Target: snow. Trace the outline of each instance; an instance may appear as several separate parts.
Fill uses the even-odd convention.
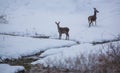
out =
[[[44,65],[45,66],[49,66],[47,65],[51,66],[54,66],[55,64],[55,66],[62,63],[63,64],[67,63],[65,61],[65,60],[71,58],[74,62],[74,58],[75,58],[82,55],[86,58],[87,58],[91,55],[95,55],[94,54],[96,55],[102,53],[100,52],[105,53],[106,53],[107,50],[108,52],[108,48],[110,44],[114,44],[115,45],[120,43],[120,41],[118,42],[113,42],[104,44],[100,45],[102,44],[97,45],[93,45],[88,43],[78,45],[70,47],[70,48],[65,47],[65,48],[54,49],[50,49],[41,54],[40,57],[43,57],[38,60],[31,63],[31,64],[35,65],[33,64],[39,64],[39,63]]]
[[[24,67],[22,66],[11,66],[7,64],[0,64],[0,73],[15,73],[19,71],[24,70]]]
[[[1,51],[0,49],[0,55],[1,59],[4,59],[2,60],[9,58],[9,59],[14,58],[21,58],[19,57],[24,56],[31,55],[37,53],[41,51],[44,51],[51,48],[58,47],[66,46],[75,44],[75,42],[71,41],[60,40],[50,39],[41,39],[35,38],[23,37],[9,36],[0,35],[0,43],[1,41],[0,46]]]
[[[16,0],[0,0],[0,13],[1,15],[5,15],[7,16],[8,24],[4,24],[0,23],[0,32],[10,33],[14,32],[15,33],[28,33],[31,35],[35,35],[35,33],[46,35],[51,37],[48,39],[42,39],[27,37],[12,36],[4,35],[0,35],[0,57],[3,59],[10,58],[8,59],[15,58],[20,58],[18,57],[34,54],[40,51],[46,51],[39,56],[41,57],[45,57],[41,59],[32,63],[32,64],[43,63],[49,59],[54,60],[54,59],[59,60],[64,59],[70,57],[75,57],[76,55],[83,54],[86,56],[90,54],[91,53],[95,53],[101,49],[101,45],[96,45],[94,46],[90,43],[94,41],[101,41],[113,39],[117,37],[120,33],[120,20],[119,22],[120,14],[120,1],[118,0],[67,0],[52,0],[48,1],[44,0],[22,0],[24,1]],[[58,40],[58,32],[57,27],[55,23],[55,21],[61,21],[60,26],[63,27],[69,27],[70,29],[70,33],[69,31],[70,37],[70,41],[66,40]],[[97,15],[97,24],[96,26],[88,27],[88,16],[93,15],[93,9],[95,6],[97,10],[98,9],[99,13]],[[76,42],[74,42],[79,40],[80,44],[76,44]],[[75,46],[67,47],[63,47],[66,46],[71,46],[69,45],[73,45]],[[62,39],[65,38],[65,34],[64,36],[63,34]],[[71,41],[74,40],[76,40],[75,41]],[[1,67],[0,70],[1,72]]]
[[[40,57],[44,57],[46,58],[41,58],[38,60],[34,62],[31,63],[34,64],[40,63],[44,64],[46,67],[47,65],[46,63],[48,60],[54,62],[55,61],[60,62],[58,61],[64,60],[69,58],[73,58],[80,55],[85,55],[83,56],[88,57],[89,54],[96,53],[101,50],[102,50],[102,46],[100,45],[93,46],[92,44],[86,43],[87,44],[82,44],[75,46],[73,46],[69,48],[61,48],[57,50],[58,49],[50,49],[41,54]]]
[[[107,2],[108,1],[100,0],[102,1],[94,0],[90,1],[86,0],[53,0],[49,1],[41,0],[32,1],[34,0],[25,1],[21,1],[17,0],[15,2],[19,5],[15,6],[14,2],[14,0],[12,0],[13,2],[13,3],[12,3],[8,1],[9,7],[5,11],[10,13],[6,13],[6,15],[8,14],[7,19],[9,20],[9,24],[1,24],[0,31],[1,32],[17,32],[26,33],[30,33],[34,34],[36,32],[39,34],[44,34],[49,36],[53,38],[58,38],[57,25],[53,22],[57,21],[61,21],[60,26],[67,27],[71,28],[70,29],[70,39],[78,40],[81,42],[86,42],[99,41],[105,39],[112,39],[120,33],[119,28],[120,27],[119,22],[120,15],[119,12],[119,0],[111,1],[111,0]],[[95,7],[97,8],[99,12],[97,15],[97,26],[94,26],[90,28],[88,28],[88,21],[87,19],[89,15],[93,15],[93,7]],[[11,9],[13,11],[8,11]],[[49,26],[49,30],[48,28]],[[94,35],[95,34],[97,35]]]

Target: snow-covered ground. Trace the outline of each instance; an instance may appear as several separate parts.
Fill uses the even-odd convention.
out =
[[[24,70],[24,67],[22,66],[11,66],[7,64],[0,64],[0,73],[15,73],[19,71]]]
[[[82,53],[86,55],[87,55],[92,52],[96,52],[100,50],[101,45],[98,45],[94,46],[89,42],[108,40],[116,38],[120,33],[120,20],[119,22],[120,16],[120,1],[118,0],[67,0],[51,0],[49,1],[43,0],[0,0],[0,15],[2,14],[7,16],[8,24],[4,24],[0,23],[0,32],[10,33],[14,32],[15,33],[26,33],[34,34],[36,33],[46,35],[53,39],[42,39],[26,37],[11,36],[5,35],[0,35],[0,56],[2,59],[11,58],[20,58],[18,57],[34,54],[40,51],[46,50],[41,56],[46,58],[44,58],[32,63],[33,64],[39,63],[43,63],[48,59],[54,60],[54,58],[61,60],[61,58],[74,57]],[[70,40],[75,40],[80,42],[82,44],[71,46],[73,47],[65,47],[63,49],[62,46],[67,46],[75,44],[77,42],[72,41],[62,40],[57,40],[53,38],[58,38],[58,32],[57,27],[55,23],[55,21],[61,21],[60,26],[67,27],[71,28],[70,29],[69,35],[70,33]],[[94,26],[89,28],[88,25],[88,16],[93,15],[93,9],[95,6],[97,10],[98,8],[99,13],[97,15],[97,26]],[[64,34],[62,38],[66,38]],[[57,48],[57,47],[61,47],[61,48]]]
[[[102,53],[106,53],[108,50],[109,45],[112,44],[116,45],[116,44],[120,43],[120,41],[118,42],[107,43],[102,45],[101,44],[97,45],[93,45],[88,43],[82,44],[75,46],[73,46],[69,48],[65,47],[67,48],[53,49],[51,49],[46,51],[39,56],[42,57],[46,57],[44,58],[40,58],[40,59],[36,61],[31,63],[31,64],[36,65],[34,64],[39,64],[39,63],[44,65],[45,66],[49,66],[47,65],[51,66],[55,66],[54,65],[56,66],[60,64],[65,64],[66,62],[66,60],[72,59],[70,60],[72,64],[72,60],[74,62],[75,59],[76,61],[76,57],[80,57],[82,55],[86,58],[87,58],[91,55],[96,55],[96,56],[102,52]]]
[[[64,48],[56,49],[52,49],[48,50],[41,54],[41,57],[45,57],[44,56],[46,57],[32,63],[33,64],[41,63],[45,65],[46,66],[47,66],[47,62],[50,66],[54,65],[54,62],[64,61],[65,59],[74,58],[78,56],[83,55],[86,57],[88,57],[89,54],[92,53],[90,54],[98,52],[101,48],[102,49],[101,47],[103,46],[99,45],[94,46],[91,44],[85,43],[87,44],[82,44],[75,46],[73,46],[69,48]],[[53,63],[48,63],[48,62],[52,62]]]
[[[33,34],[37,32],[39,34],[44,34],[50,36],[54,38],[58,38],[57,25],[56,27],[55,21],[61,21],[60,26],[67,27],[71,28],[70,29],[70,39],[79,40],[80,42],[84,42],[99,41],[107,39],[112,39],[116,37],[120,32],[119,30],[120,24],[119,26],[120,10],[120,1],[118,0],[113,0],[115,1],[109,0],[110,1],[98,0],[90,0],[92,1],[86,0],[53,0],[49,1],[41,0],[34,0],[36,1],[30,0],[22,1],[16,0],[12,0],[7,2],[4,0],[2,0],[3,4],[2,2],[3,7],[8,7],[3,10],[4,12],[5,13],[1,12],[2,14],[6,14],[9,22],[9,24],[0,24],[0,32],[18,32],[29,33]],[[94,26],[90,28],[88,28],[88,16],[93,15],[93,7],[95,7],[97,8],[99,12],[97,15],[97,26]],[[49,30],[48,28],[49,26]]]
[[[67,41],[62,40],[48,39],[39,39],[35,38],[21,37],[15,36],[17,37],[13,36],[10,36],[0,35],[0,43],[1,41],[0,46],[0,50],[1,48],[0,53],[0,58],[3,60],[9,58],[9,59],[16,58],[21,58],[19,57],[24,56],[31,55],[37,53],[41,51],[44,51],[48,49],[58,47],[67,46],[75,44],[75,42],[71,41],[69,41],[65,40]]]

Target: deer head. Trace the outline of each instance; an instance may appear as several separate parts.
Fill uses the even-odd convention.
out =
[[[93,8],[96,13],[99,13],[99,11],[95,8]]]

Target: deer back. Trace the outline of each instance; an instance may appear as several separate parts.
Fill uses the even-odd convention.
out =
[[[62,33],[68,33],[69,32],[69,28],[67,27],[61,27],[60,29],[59,27],[59,32]]]

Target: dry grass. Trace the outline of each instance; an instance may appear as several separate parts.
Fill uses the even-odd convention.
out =
[[[46,61],[46,65],[47,64],[49,65],[46,67],[42,66],[44,65],[40,65],[36,66],[35,64],[36,70],[34,70],[39,72],[37,73],[42,73],[40,72],[45,73],[120,73],[120,45],[119,43],[114,45],[113,44],[109,44],[107,50],[107,52],[102,52],[101,50],[99,54],[90,54],[87,58],[83,55],[80,55],[74,58],[68,58],[64,60],[60,61],[54,60],[54,62],[49,59],[50,60]],[[52,65],[52,67],[49,66]],[[39,70],[39,71],[37,70],[38,68]],[[32,73],[32,72],[33,71],[29,72]]]

